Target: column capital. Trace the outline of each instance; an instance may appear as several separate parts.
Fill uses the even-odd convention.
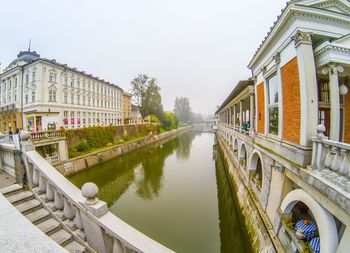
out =
[[[312,45],[311,33],[305,32],[303,32],[299,30],[297,32],[292,38],[294,40],[296,48],[300,46],[301,44]]]
[[[322,74],[326,75],[327,74],[334,74],[343,73],[344,69],[345,68],[341,65],[337,63],[330,63],[328,64],[323,66],[322,69]]]
[[[273,60],[275,61],[275,65],[279,65],[281,60],[280,56],[280,52],[276,52],[273,56]]]

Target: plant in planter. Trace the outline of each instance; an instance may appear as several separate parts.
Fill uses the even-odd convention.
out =
[[[289,216],[283,215],[281,218],[281,220],[285,227],[289,229],[294,231],[294,227],[296,222],[295,222],[291,216]]]
[[[314,251],[313,250],[307,242],[303,241],[302,245],[303,243],[303,249],[301,253],[314,253]]]

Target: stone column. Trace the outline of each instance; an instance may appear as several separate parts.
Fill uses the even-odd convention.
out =
[[[324,69],[323,72],[328,72],[329,76],[330,84],[329,82],[330,94],[330,139],[335,141],[339,141],[340,125],[340,99],[339,86],[338,71],[339,73],[343,72],[343,68],[339,65],[331,63],[328,69]]]
[[[239,131],[243,130],[242,129],[242,117],[243,119],[242,115],[243,117],[243,111],[242,113],[243,107],[243,103],[241,99],[239,102],[240,111],[239,112],[239,124],[240,122],[239,127]]]
[[[254,131],[254,107],[255,109],[254,104],[255,97],[254,99],[254,94],[251,93],[250,96],[250,113],[249,117],[250,125],[250,131]]]
[[[233,122],[234,128],[235,130],[236,120],[236,105],[233,105]]]
[[[232,123],[232,110],[230,106],[228,110],[229,114],[229,122],[228,122],[230,126]]]
[[[316,129],[318,122],[318,103],[317,84],[315,63],[313,50],[311,37],[311,33],[302,32],[298,30],[296,34],[293,38],[295,45],[298,62],[298,67],[300,86],[300,96],[301,104],[300,102],[301,112],[300,141],[301,145],[307,146],[311,144],[309,138],[316,135]]]

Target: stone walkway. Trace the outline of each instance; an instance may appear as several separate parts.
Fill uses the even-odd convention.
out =
[[[0,170],[0,189],[11,185],[15,183],[15,178],[14,178],[5,172],[1,169]]]

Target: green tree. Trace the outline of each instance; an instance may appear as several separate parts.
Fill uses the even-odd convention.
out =
[[[156,115],[158,118],[162,118],[163,108],[161,101],[160,89],[155,78],[151,78],[147,75],[143,74],[139,74],[138,76],[134,78],[131,82],[132,90],[135,101],[143,118],[149,115]]]
[[[187,97],[176,97],[174,107],[174,112],[175,116],[179,119],[179,121],[183,123],[187,123],[190,119],[191,115],[191,110],[189,100]]]
[[[140,110],[142,98],[145,91],[147,87],[147,83],[150,78],[147,75],[143,74],[138,74],[131,82],[132,89],[133,95],[135,99],[136,104],[139,108]]]
[[[177,120],[174,114],[170,112],[164,112],[163,116],[161,120],[161,128],[162,128],[167,131],[174,129],[176,129],[178,124],[177,125]]]

